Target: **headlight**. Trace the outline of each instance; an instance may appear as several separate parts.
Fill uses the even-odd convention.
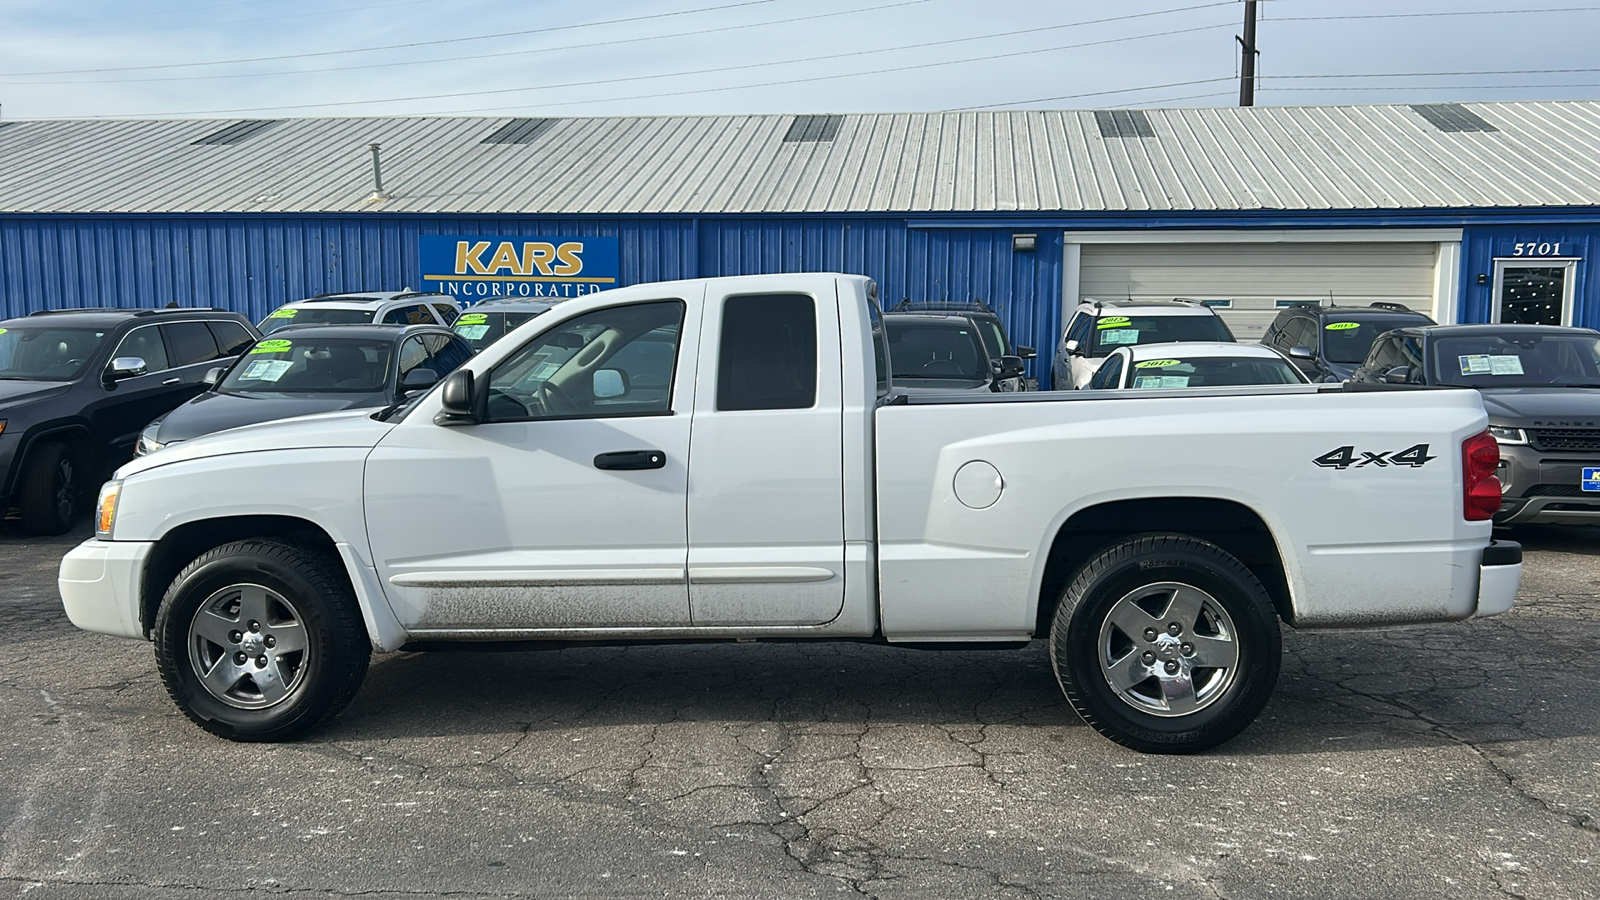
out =
[[[1524,430],[1520,428],[1490,425],[1488,429],[1490,433],[1500,444],[1513,445],[1528,445],[1528,439]]]
[[[114,525],[118,498],[122,482],[118,479],[105,484],[101,489],[96,506],[95,522],[96,536],[102,539],[110,539]]]
[[[6,420],[0,418],[0,435],[3,435],[6,427]]]
[[[155,436],[159,427],[159,423],[152,423],[142,431],[136,444],[135,452],[136,456],[142,456],[164,448],[165,444],[156,440]]]

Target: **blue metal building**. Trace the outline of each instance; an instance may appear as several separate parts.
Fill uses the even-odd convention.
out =
[[[1084,297],[1196,297],[1219,307],[1243,339],[1256,335],[1281,305],[1308,300],[1404,302],[1444,321],[1488,321],[1522,315],[1600,327],[1600,284],[1586,269],[1600,238],[1600,102],[1553,102],[1422,106],[601,119],[386,119],[0,122],[0,315],[75,306],[220,306],[259,318],[281,303],[323,292],[457,285],[431,270],[419,247],[428,235],[615,238],[614,284],[733,274],[836,270],[873,276],[885,300],[982,299],[999,308],[1017,342],[1041,348],[1035,375],[1047,379],[1064,312]]]

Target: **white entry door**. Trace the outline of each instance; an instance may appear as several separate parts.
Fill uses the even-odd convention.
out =
[[[688,625],[686,498],[697,320],[677,298],[595,310],[553,325],[480,377],[489,387],[481,423],[445,426],[413,416],[393,430],[370,455],[366,473],[367,521],[376,568],[401,623],[415,635],[469,635],[514,630]]]

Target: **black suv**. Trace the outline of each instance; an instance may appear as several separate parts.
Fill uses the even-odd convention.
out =
[[[973,322],[991,360],[999,361],[1008,356],[1015,356],[1024,361],[1035,359],[1037,355],[1035,348],[1014,346],[997,312],[981,300],[969,302],[951,301],[917,302],[904,300],[888,312],[898,314],[915,314],[962,315]],[[996,390],[1009,392],[1037,389],[1037,380],[1025,378],[1020,374],[998,381]]]
[[[1398,303],[1378,302],[1365,307],[1325,305],[1308,302],[1284,308],[1267,329],[1260,343],[1284,353],[1312,382],[1344,382],[1361,365],[1376,337],[1392,329],[1436,324],[1430,317]]]
[[[51,310],[0,322],[0,515],[16,508],[28,534],[59,534],[67,530],[86,498],[116,466],[131,458],[140,431],[147,423],[198,394],[207,369],[227,364],[260,335],[243,315],[217,309],[112,309]]]

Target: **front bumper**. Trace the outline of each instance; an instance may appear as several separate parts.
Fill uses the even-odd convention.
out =
[[[155,544],[148,542],[107,541],[91,538],[67,553],[62,559],[58,577],[58,586],[69,619],[80,629],[128,638],[142,638],[146,635],[140,623],[139,594],[145,563]]]
[[[1484,617],[1497,615],[1507,611],[1511,608],[1520,585],[1522,562],[1522,549],[1519,543],[1511,541],[1493,541],[1483,552],[1480,564],[1479,589],[1475,617]]]
[[[1600,492],[1585,492],[1580,487],[1582,469],[1600,465],[1600,453],[1579,456],[1564,452],[1559,456],[1524,445],[1501,445],[1502,464],[1498,472],[1506,488],[1501,507],[1494,517],[1495,524],[1504,526],[1524,524],[1600,524]]]

